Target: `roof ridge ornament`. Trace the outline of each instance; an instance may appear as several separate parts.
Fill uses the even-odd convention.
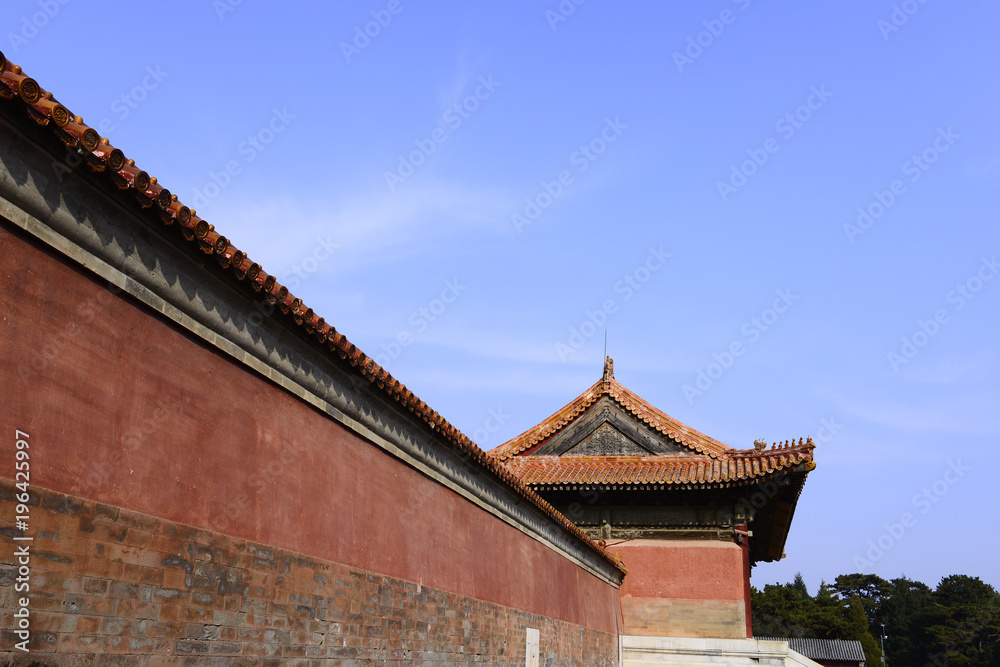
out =
[[[610,356],[606,356],[603,373],[603,378],[602,378],[605,383],[610,383],[610,381],[614,379],[614,364],[613,360]]]

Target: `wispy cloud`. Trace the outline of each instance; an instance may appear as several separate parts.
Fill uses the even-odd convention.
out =
[[[978,391],[970,389],[945,396],[937,396],[932,399],[914,399],[909,402],[856,395],[832,397],[845,420],[862,420],[887,427],[903,433],[918,433],[932,431],[955,435],[1000,436],[1000,416],[995,409],[1000,403],[1000,391]]]
[[[513,200],[498,190],[425,181],[409,183],[397,193],[389,195],[383,190],[342,197],[303,199],[285,195],[262,198],[243,208],[229,208],[214,217],[217,226],[232,235],[237,247],[246,247],[255,259],[260,255],[262,260],[275,265],[274,271],[281,271],[295,263],[317,243],[317,239],[331,237],[343,251],[336,260],[323,268],[326,273],[373,264],[387,264],[394,258],[417,255],[441,240],[474,230],[505,230],[506,216]]]
[[[978,351],[962,350],[961,355],[952,354],[946,359],[931,363],[902,367],[899,374],[906,379],[915,382],[925,384],[936,384],[957,385],[980,382],[994,377],[996,361],[998,356],[996,348],[988,348]]]
[[[558,401],[566,401],[578,395],[582,389],[593,383],[596,377],[582,371],[569,371],[526,364],[522,366],[512,365],[502,368],[485,368],[474,374],[466,373],[462,367],[438,365],[430,369],[422,369],[420,373],[421,383],[425,386],[429,386],[476,391],[495,391],[516,393],[522,395],[545,396],[555,398],[551,403],[553,410],[563,404]]]

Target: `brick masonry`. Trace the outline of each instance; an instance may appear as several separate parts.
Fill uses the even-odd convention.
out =
[[[741,602],[726,600],[699,600],[623,597],[622,604],[626,634],[671,637],[746,639],[746,624],[744,606]]]
[[[539,628],[542,665],[613,665],[617,659],[617,639],[615,635],[401,580],[34,487],[31,502],[30,654],[9,651],[15,643],[13,610],[15,606],[13,541],[14,489],[11,479],[0,478],[0,579],[3,613],[0,623],[1,664],[36,665],[274,665],[452,663],[525,664],[525,628]]]

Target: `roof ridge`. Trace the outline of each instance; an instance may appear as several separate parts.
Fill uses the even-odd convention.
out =
[[[577,397],[539,423],[490,451],[490,455],[502,461],[524,453],[550,438],[571,423],[602,396],[609,397],[646,425],[698,453],[715,458],[726,458],[737,450],[694,429],[671,417],[642,398],[615,379],[613,371],[613,360],[607,356],[603,376]]]
[[[206,255],[213,256],[223,269],[232,269],[236,284],[243,283],[255,292],[262,292],[269,303],[277,305],[283,314],[289,315],[305,336],[312,335],[332,353],[336,354],[353,371],[374,385],[392,400],[412,412],[445,441],[493,474],[624,573],[620,559],[605,549],[512,474],[496,459],[488,454],[389,373],[277,281],[276,276],[267,273],[214,228],[149,175],[135,166],[134,160],[126,159],[124,154],[61,104],[0,52],[0,98],[22,104],[22,108],[39,126],[48,128],[69,149],[76,149],[89,169],[95,173],[105,173],[132,207],[155,210],[164,226],[175,226],[182,238]]]
[[[647,418],[638,415],[639,410],[629,410],[642,421],[668,437],[698,452],[707,454],[713,458],[724,457],[735,450],[731,447],[682,423],[648,402],[613,378],[610,386],[619,390],[625,395],[625,399],[613,393],[608,393],[624,407],[629,407],[627,400],[637,402]]]
[[[555,434],[572,420],[572,416],[585,410],[607,392],[604,387],[606,380],[602,377],[581,394],[545,419],[504,443],[491,450],[489,454],[499,460],[503,461],[524,451]],[[579,403],[570,414],[564,416],[565,412]]]
[[[753,448],[733,450],[730,456],[746,457],[760,455],[778,455],[782,452],[796,451],[810,449],[815,449],[815,444],[811,437],[802,438],[800,437],[797,443],[794,438],[783,442],[779,441],[772,443],[770,449],[766,449],[766,442],[759,441],[755,441]]]

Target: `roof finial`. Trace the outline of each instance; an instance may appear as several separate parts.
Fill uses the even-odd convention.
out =
[[[606,382],[610,382],[614,377],[614,370],[613,372],[614,364],[613,359],[607,355],[604,366],[603,380]]]

